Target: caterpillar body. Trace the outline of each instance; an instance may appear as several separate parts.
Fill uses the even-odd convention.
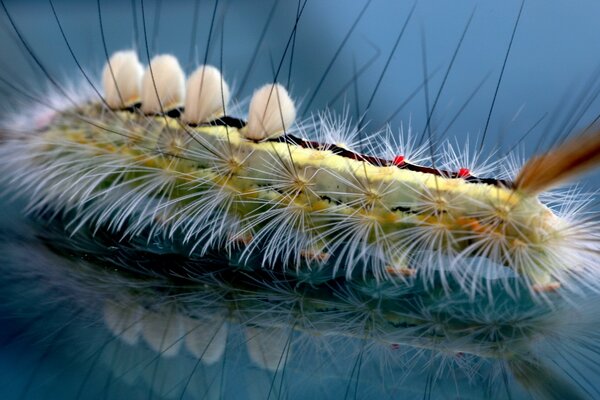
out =
[[[598,214],[583,207],[595,198],[577,191],[545,193],[600,162],[600,135],[592,128],[519,166],[510,156],[482,169],[450,146],[444,156],[433,154],[438,147],[412,136],[397,138],[388,128],[361,139],[368,127],[324,111],[296,121],[297,107],[284,86],[275,82],[259,87],[249,101],[247,114],[229,100],[232,91],[216,66],[202,65],[186,78],[176,58],[168,54],[151,57],[146,43],[149,66],[142,66],[135,51],[120,51],[107,58],[99,88],[80,67],[92,90],[66,91],[53,81],[56,101],[41,101],[43,108],[2,123],[0,154],[1,181],[11,198],[26,204],[13,214],[19,223],[3,228],[0,248],[7,315],[24,320],[42,354],[39,369],[51,353],[82,367],[71,383],[50,394],[29,384],[42,374],[36,365],[14,398],[122,398],[126,393],[138,398],[407,398],[437,396],[444,398],[595,398],[600,390],[590,377],[600,372],[596,360],[599,247]],[[22,36],[2,1],[15,33]],[[298,5],[296,25],[306,3]]]

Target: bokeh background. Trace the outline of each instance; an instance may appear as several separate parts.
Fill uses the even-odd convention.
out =
[[[297,27],[290,75],[290,49],[277,80],[289,85],[292,95],[301,103],[304,116],[328,106],[340,112],[346,104],[355,118],[365,112],[370,130],[375,131],[388,121],[395,128],[410,122],[417,135],[424,129],[428,115],[422,85],[427,71],[430,109],[445,77],[450,62],[471,15],[472,20],[446,81],[432,118],[432,125],[440,135],[478,138],[484,129],[513,28],[520,8],[520,1],[419,1],[368,109],[367,105],[412,6],[412,1],[373,0],[338,55],[315,98],[311,101],[317,85],[366,2],[335,0],[306,2]],[[536,146],[541,138],[563,132],[565,119],[580,117],[577,126],[583,126],[595,117],[600,103],[597,98],[591,99],[588,114],[581,115],[574,109],[598,93],[598,69],[600,65],[600,29],[596,21],[600,11],[600,3],[591,0],[574,2],[532,0],[526,1],[506,66],[488,129],[487,148],[499,144],[510,147],[542,119],[524,141],[526,150]],[[291,33],[299,5],[296,1],[231,1],[219,2],[207,62],[223,68],[226,79],[234,86],[236,99],[246,99],[258,85],[272,81]],[[68,41],[81,64],[90,75],[97,76],[105,61],[100,25],[101,16],[108,54],[123,48],[138,48],[142,61],[147,62],[140,1],[100,1],[100,15],[97,2],[55,0],[54,5]],[[171,53],[178,57],[188,73],[204,61],[214,2],[154,1],[144,1],[146,32],[150,54]],[[26,40],[52,76],[62,82],[80,82],[84,79],[69,53],[47,1],[17,1],[5,0],[5,4]],[[24,89],[38,92],[48,87],[48,81],[25,53],[5,15],[1,13],[0,58],[3,78],[23,82]],[[247,72],[270,12],[273,16],[256,55],[252,69]],[[4,98],[15,91],[0,84]],[[219,57],[223,34],[223,58]]]

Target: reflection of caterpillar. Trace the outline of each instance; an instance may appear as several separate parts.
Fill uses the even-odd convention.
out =
[[[201,398],[246,397],[411,397],[422,391],[443,396],[506,397],[533,395],[558,398],[595,397],[597,385],[587,382],[580,362],[596,355],[576,356],[597,339],[594,283],[598,266],[596,221],[577,209],[549,211],[535,196],[577,170],[591,167],[598,156],[598,139],[593,135],[529,162],[512,185],[508,180],[481,179],[455,160],[426,167],[407,150],[384,144],[384,157],[375,157],[342,139],[353,131],[327,117],[293,127],[295,109],[283,87],[267,85],[251,100],[247,123],[232,117],[227,103],[228,89],[215,68],[205,68],[192,75],[184,97],[182,76],[173,57],[157,57],[145,77],[133,53],[118,53],[104,73],[104,97],[80,100],[5,128],[9,139],[2,146],[2,161],[11,190],[27,201],[35,216],[31,231],[23,229],[2,247],[8,295],[32,291],[31,300],[60,298],[62,308],[32,306],[21,296],[16,308],[59,314],[47,352],[63,353],[55,338],[99,334],[98,318],[118,340],[103,335],[86,341],[85,374],[67,395],[98,397],[120,393],[122,380],[138,388],[145,381],[152,396]],[[566,288],[585,295],[575,308],[562,298]],[[111,367],[111,378],[99,377],[102,363]],[[259,370],[248,368],[242,347]],[[515,378],[522,388],[510,387]]]

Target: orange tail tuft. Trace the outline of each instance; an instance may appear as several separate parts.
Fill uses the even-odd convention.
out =
[[[542,192],[594,168],[600,164],[600,130],[596,130],[589,134],[585,134],[572,139],[552,150],[544,154],[533,157],[523,166],[515,181],[515,185],[516,189],[524,191],[533,194]]]

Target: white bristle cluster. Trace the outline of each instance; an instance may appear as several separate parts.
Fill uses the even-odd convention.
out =
[[[185,75],[176,58],[170,55],[160,55],[153,58],[143,77],[141,91],[142,111],[147,114],[156,114],[172,110],[183,106],[185,95]]]
[[[142,65],[139,61],[137,55],[134,51],[121,51],[113,54],[109,61],[105,66],[102,75],[103,84],[105,96],[105,100],[109,107],[117,109],[129,107],[140,101],[142,80],[144,69]]]
[[[185,111],[183,115],[184,122],[189,123],[198,123],[207,122],[217,118],[225,114],[225,108],[229,100],[230,94],[229,88],[218,69],[209,65],[202,65],[187,79],[186,90]]]
[[[258,141],[278,136],[286,131],[294,122],[296,115],[296,109],[293,101],[284,87],[279,84],[268,84],[255,91],[251,99],[248,117],[248,124],[242,133],[249,139]]]

